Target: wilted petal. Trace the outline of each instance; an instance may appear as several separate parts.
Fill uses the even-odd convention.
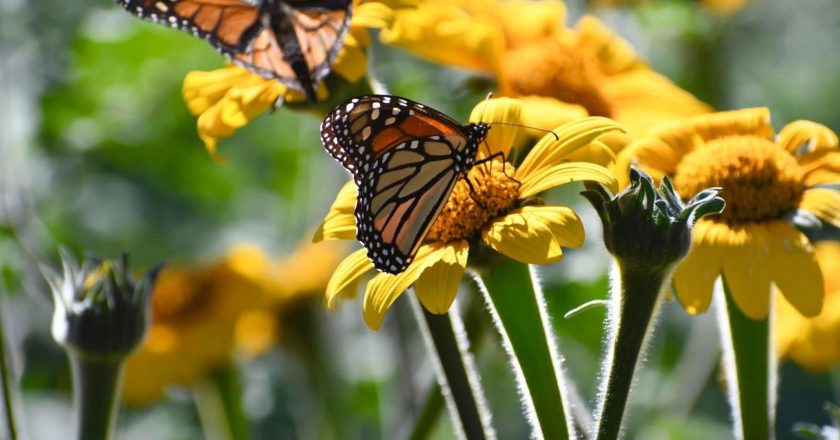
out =
[[[777,142],[779,146],[792,154],[800,154],[814,152],[826,149],[836,149],[838,146],[838,137],[831,129],[821,124],[805,120],[799,120],[790,123],[783,128],[778,136]]]

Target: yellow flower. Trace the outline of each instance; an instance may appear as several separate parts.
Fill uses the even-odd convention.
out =
[[[302,102],[307,100],[302,93],[289,89],[280,82],[264,78],[241,67],[230,66],[211,71],[195,71],[188,73],[184,80],[182,94],[191,113],[198,116],[197,127],[199,136],[212,156],[217,159],[217,142],[222,138],[232,136],[234,132],[282,100],[290,102]],[[365,51],[371,44],[368,28],[382,28],[393,12],[384,2],[356,1],[354,5],[350,28],[332,70],[351,83],[358,81],[365,75],[367,68],[367,57]],[[319,99],[323,99],[328,91],[322,85],[318,89]]]
[[[814,218],[811,214],[840,227],[840,192],[821,185],[840,182],[840,151],[836,134],[825,126],[807,121],[792,122],[776,136],[770,122],[770,113],[765,107],[690,117],[652,130],[650,134],[630,144],[618,157],[617,172],[621,181],[631,163],[645,170],[657,180],[666,174],[672,178],[677,189],[683,196],[711,187],[723,187],[721,195],[726,201],[726,209],[721,216],[701,219],[695,226],[691,251],[674,275],[677,297],[689,313],[703,312],[708,308],[715,280],[722,275],[734,302],[751,319],[762,319],[768,315],[771,282],[775,284],[800,313],[810,316],[818,314],[822,306],[823,282],[812,246],[807,238],[788,221],[793,218]]]
[[[229,364],[236,341],[234,330],[238,319],[246,312],[265,308],[270,299],[261,283],[270,260],[258,249],[246,245],[233,249],[220,261],[208,267],[192,268],[164,268],[159,277],[152,298],[152,321],[147,339],[141,349],[130,357],[126,366],[123,395],[126,403],[139,405],[150,403],[160,398],[168,385],[190,385],[205,377],[208,372]]]
[[[708,112],[710,108],[651,69],[638,58],[629,44],[615,35],[594,17],[584,16],[573,29],[564,27],[566,12],[564,3],[556,1],[427,0],[416,8],[396,11],[393,20],[379,35],[383,42],[405,48],[422,57],[441,64],[473,70],[492,75],[497,79],[499,96],[518,97],[523,103],[522,124],[548,129],[587,115],[612,117],[632,133],[642,130],[659,121]]]
[[[546,190],[569,182],[587,180],[615,187],[615,181],[607,170],[595,164],[566,161],[570,153],[588,144],[603,134],[618,129],[614,122],[604,118],[588,118],[557,128],[557,137],[550,134],[539,141],[519,166],[500,160],[495,160],[474,166],[468,173],[476,192],[471,193],[465,180],[459,180],[441,213],[435,221],[411,265],[401,274],[376,273],[367,285],[363,308],[365,321],[371,329],[379,329],[386,312],[397,298],[412,285],[420,301],[430,312],[438,314],[446,313],[453,302],[466,266],[470,247],[483,241],[486,246],[507,257],[529,264],[548,264],[560,261],[563,247],[579,247],[584,240],[584,230],[577,215],[569,207],[544,205],[537,195]],[[332,239],[355,240],[355,221],[353,215],[357,191],[352,180],[340,191],[315,240]],[[337,267],[327,287],[327,304],[332,309],[338,296],[354,296],[359,280],[374,269],[363,248],[349,256]],[[471,115],[471,121],[519,123],[522,103],[508,98],[499,98],[477,105]],[[486,140],[490,150],[507,153],[516,133],[515,127],[493,124]]]
[[[168,386],[191,386],[206,377],[212,370],[229,365],[235,353],[250,358],[264,354],[275,345],[282,329],[283,317],[294,312],[301,299],[322,297],[331,271],[344,253],[344,247],[335,243],[305,243],[289,256],[274,262],[258,248],[245,245],[235,247],[220,261],[206,267],[163,269],[152,297],[152,321],[148,337],[141,349],[129,358],[125,374],[124,399],[128,404],[139,405],[151,403],[161,398]]]
[[[809,319],[800,315],[791,304],[779,295],[777,312],[777,351],[780,357],[789,357],[798,364],[814,372],[825,371],[840,362],[840,242],[821,242],[815,246],[825,283],[825,296],[823,309],[819,315]]]

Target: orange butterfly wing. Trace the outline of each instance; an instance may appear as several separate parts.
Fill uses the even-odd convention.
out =
[[[463,126],[444,114],[421,104],[403,98],[386,95],[370,95],[349,100],[330,113],[321,125],[322,141],[327,151],[351,172],[359,188],[355,212],[358,239],[368,250],[368,256],[378,270],[394,274],[402,272],[411,262],[424,238],[448,199],[457,180],[472,166],[478,143],[485,137],[488,127],[483,124]]]

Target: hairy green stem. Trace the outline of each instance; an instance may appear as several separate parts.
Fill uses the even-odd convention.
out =
[[[67,349],[71,364],[74,392],[74,405],[76,425],[76,439],[81,440],[107,440],[113,438],[124,363],[124,359],[120,357],[107,357],[87,356],[73,349]]]
[[[610,440],[618,438],[626,405],[638,363],[642,356],[643,348],[659,303],[663,284],[668,278],[666,274],[635,266],[630,262],[622,265],[618,264],[615,269],[619,272],[613,281],[621,284],[613,286],[610,308],[610,331],[608,351],[601,369],[604,373],[599,405],[596,440]]]
[[[744,315],[732,299],[724,278],[725,313],[719,310],[723,355],[730,403],[733,411],[733,430],[736,438],[746,440],[771,439],[775,438],[775,395],[777,362],[771,346],[772,325],[769,317],[761,320],[753,320]],[[769,316],[774,312],[771,307]]]
[[[476,372],[466,346],[465,335],[461,334],[459,339],[458,332],[463,330],[461,325],[453,325],[453,315],[449,313],[442,315],[432,314],[419,304],[416,298],[411,301],[424,331],[424,337],[430,350],[435,354],[438,365],[438,381],[445,397],[449,398],[450,410],[453,414],[453,422],[459,425],[461,433],[469,440],[494,438],[495,434],[489,426],[489,418]]]
[[[17,440],[18,436],[17,433],[16,422],[14,414],[14,403],[12,398],[11,387],[12,380],[8,363],[2,308],[0,306],[0,380],[2,380],[3,405],[7,431],[10,440]]]
[[[193,393],[205,435],[209,439],[245,440],[249,438],[249,429],[248,422],[242,411],[241,390],[238,373],[235,367],[231,366],[214,371],[203,384],[196,387]]]
[[[493,316],[497,329],[501,335],[519,386],[530,422],[536,436],[548,439],[563,439],[575,436],[574,425],[565,411],[567,405],[564,393],[560,358],[555,347],[555,342],[541,290],[533,268],[507,258],[495,258],[488,261],[488,267],[475,277],[481,288]]]

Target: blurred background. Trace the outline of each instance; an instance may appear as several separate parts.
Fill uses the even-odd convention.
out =
[[[184,33],[139,21],[110,1],[0,0],[0,305],[11,352],[11,368],[22,389],[16,396],[21,429],[31,439],[65,439],[70,420],[70,376],[65,355],[48,334],[52,305],[36,261],[57,265],[57,245],[64,244],[78,255],[86,251],[108,258],[129,250],[136,268],[147,268],[162,260],[177,268],[215,265],[232,247],[246,242],[257,246],[277,265],[286,264],[322,219],[347,175],[323,150],[318,137],[319,117],[282,109],[263,116],[220,144],[225,164],[215,163],[204,149],[179,91],[187,71],[221,67],[224,61],[209,45]],[[405,438],[422,412],[433,381],[432,370],[406,298],[399,300],[379,333],[365,328],[358,300],[345,302],[335,314],[327,311],[315,285],[290,306],[271,310],[271,337],[259,349],[235,351],[232,361],[242,386],[242,405],[252,438]],[[630,43],[658,71],[719,110],[768,105],[777,129],[796,118],[814,120],[840,131],[840,56],[840,1],[755,0],[733,15],[716,13],[692,1],[664,0],[625,6],[569,1],[570,24],[584,13],[596,14]],[[634,394],[627,422],[629,438],[729,438],[729,416],[718,368],[717,341],[711,313],[691,318],[675,303],[668,303]],[[582,250],[570,250],[561,265],[543,268],[546,295],[569,371],[583,402],[593,406],[604,310],[593,310],[566,320],[562,314],[586,301],[606,297],[608,257],[600,242],[597,217],[573,187],[551,193],[551,200],[573,206],[583,217],[589,239]],[[462,120],[486,92],[464,86],[474,82],[467,72],[433,66],[395,48],[374,45],[371,57],[378,77],[392,93],[419,100]],[[121,409],[118,439],[197,439],[211,432],[189,387],[170,387],[162,396]],[[486,313],[465,318],[476,329],[473,342],[485,385],[500,438],[526,438],[528,433],[514,382]],[[814,374],[786,361],[780,370],[779,438],[791,438],[794,422],[829,424],[823,403],[838,400],[838,369]],[[448,416],[443,413],[430,424],[433,438],[454,438]],[[467,282],[459,299],[461,306],[481,299]],[[274,280],[279,286],[296,283],[295,271],[286,270]],[[202,344],[222,344],[209,333]]]

